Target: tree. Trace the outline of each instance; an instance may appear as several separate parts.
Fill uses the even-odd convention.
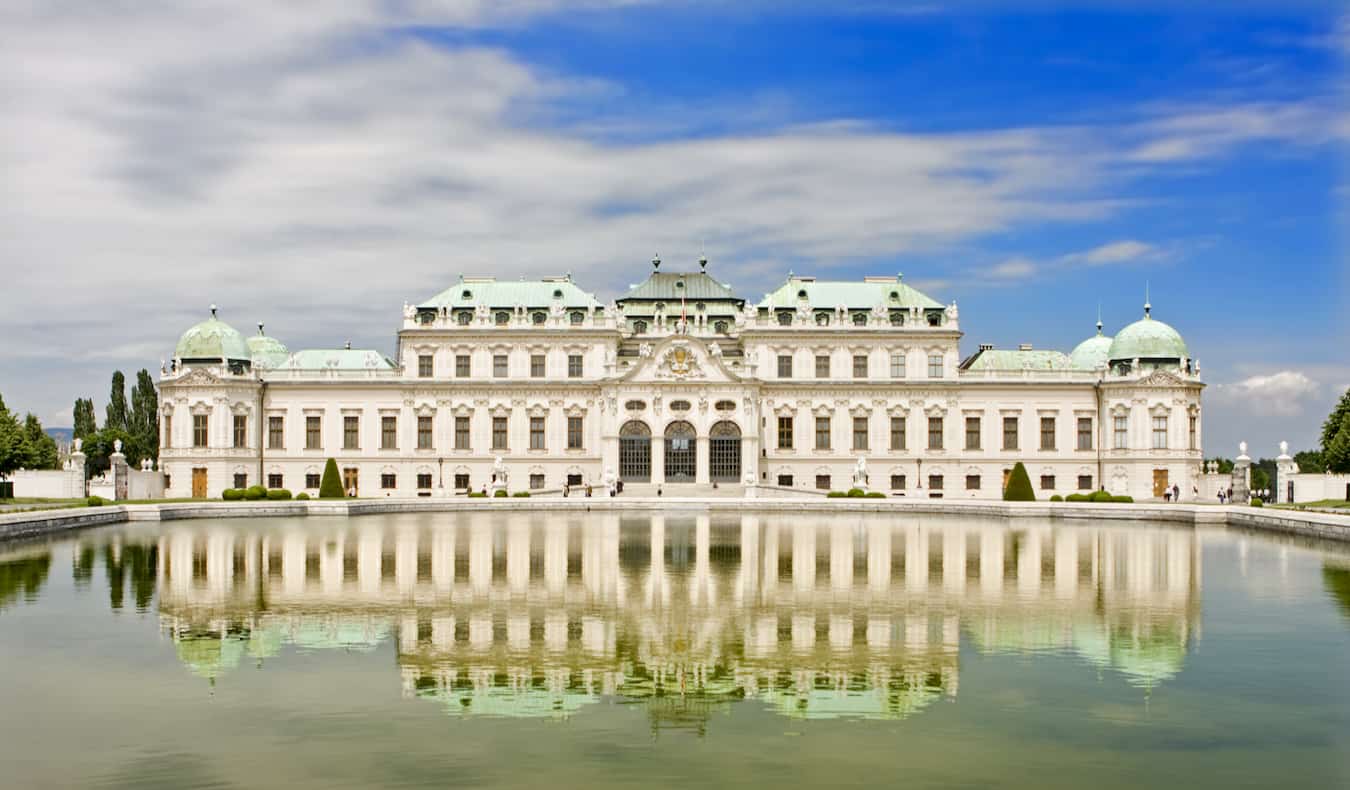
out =
[[[17,469],[26,467],[29,454],[26,435],[14,414],[8,411],[0,399],[0,476],[6,476]]]
[[[1330,448],[1338,436],[1342,433],[1346,423],[1345,419],[1350,413],[1350,389],[1347,389],[1323,425],[1321,437],[1321,446],[1324,453]]]
[[[120,440],[123,444],[124,455],[131,438],[127,431],[107,427],[85,438],[83,451],[86,455],[86,478],[108,471],[111,465],[110,456],[114,452],[116,441]]]
[[[105,417],[105,429],[116,429],[130,433],[129,414],[127,404],[125,384],[125,377],[121,371],[115,371],[112,376],[109,399]]]
[[[145,458],[158,459],[159,425],[157,408],[158,396],[154,381],[147,370],[143,369],[137,373],[137,381],[131,392],[131,407],[129,432],[133,438],[133,447],[137,462]]]
[[[24,467],[31,469],[59,469],[59,455],[55,439],[48,435],[35,415],[29,412],[26,416],[23,428],[26,441],[27,459]]]
[[[76,399],[73,416],[73,438],[84,439],[97,432],[98,429],[92,399]]]
[[[1253,491],[1263,490],[1272,488],[1272,477],[1269,471],[1260,464],[1251,466],[1251,482],[1250,486]],[[1267,459],[1262,459],[1263,462]]]
[[[323,471],[319,493],[320,498],[343,498],[345,495],[335,459],[329,457]]]
[[[1343,414],[1339,428],[1332,435],[1331,442],[1324,446],[1323,455],[1326,471],[1341,474],[1350,473],[1350,409],[1347,409]]]
[[[1314,451],[1299,451],[1292,457],[1298,466],[1301,473],[1320,473],[1324,471],[1324,463],[1321,451],[1312,450]]]
[[[1010,475],[1003,497],[1004,501],[1035,501],[1035,496],[1029,476],[1023,464],[1019,461],[1014,467]]]
[[[1232,459],[1220,457],[1216,457],[1211,459],[1206,459],[1206,467],[1209,461],[1217,462],[1218,466],[1218,472],[1221,474],[1229,474],[1233,471],[1234,463]]]

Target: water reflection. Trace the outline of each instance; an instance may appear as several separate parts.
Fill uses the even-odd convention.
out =
[[[41,589],[48,578],[51,562],[50,552],[46,550],[30,550],[11,555],[0,561],[0,611],[21,599],[30,603],[36,600]]]

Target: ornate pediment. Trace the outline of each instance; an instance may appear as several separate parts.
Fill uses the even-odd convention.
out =
[[[1144,386],[1166,387],[1183,385],[1185,382],[1177,376],[1164,370],[1155,370],[1146,377],[1139,380],[1137,384]]]
[[[663,352],[658,360],[655,373],[658,378],[679,380],[704,378],[706,374],[699,357],[687,343],[677,343],[673,344]]]
[[[216,386],[222,384],[223,380],[219,376],[204,368],[193,368],[183,375],[177,378],[173,383],[180,386]]]
[[[697,338],[687,337],[673,337],[652,345],[644,343],[639,354],[639,364],[624,376],[628,381],[701,382],[715,383],[737,380],[736,376],[730,373],[722,362],[719,348],[714,350]]]

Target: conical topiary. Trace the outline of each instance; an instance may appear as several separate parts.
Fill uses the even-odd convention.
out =
[[[329,458],[325,466],[319,491],[320,498],[343,498],[345,495],[340,478],[338,467],[334,458]]]
[[[1019,462],[1014,465],[1002,498],[1006,501],[1035,501],[1035,497],[1029,476],[1023,464]]]

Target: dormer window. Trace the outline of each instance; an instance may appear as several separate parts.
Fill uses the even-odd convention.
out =
[[[695,306],[696,310],[697,311],[701,312],[705,311],[706,307],[705,303],[701,302],[697,302]]]
[[[904,326],[904,311],[894,310],[889,313],[889,321],[892,326]]]
[[[456,321],[461,326],[466,326],[470,324],[472,319],[472,313],[468,311],[461,311],[456,314]]]
[[[472,296],[472,292],[469,290],[463,290],[460,297],[464,300],[471,300]]]
[[[856,312],[852,314],[852,323],[856,326],[865,326],[867,322],[867,313]]]
[[[545,324],[546,316],[544,312],[536,312],[531,315],[531,322],[537,326]]]
[[[892,291],[889,293],[889,297],[892,302],[899,302],[899,295],[898,291]]]
[[[675,288],[680,289],[684,289],[685,285],[684,281],[680,280],[675,282]]]
[[[633,332],[635,335],[645,333],[647,329],[647,322],[640,320],[638,320],[633,323]]]
[[[778,325],[783,326],[791,326],[793,314],[787,311],[782,311],[777,314]]]
[[[821,311],[823,312],[817,312],[815,316],[815,323],[819,326],[827,326],[830,322],[830,318],[829,313]]]
[[[728,327],[727,321],[715,321],[714,324],[714,331],[719,334],[726,334]]]
[[[577,311],[571,312],[569,317],[571,325],[581,325],[584,320],[584,313]]]
[[[936,327],[940,325],[941,321],[941,314],[936,312],[931,312],[927,314],[927,322],[930,327]]]
[[[809,294],[803,289],[797,292],[797,297],[800,299],[807,299]]]
[[[495,323],[500,326],[508,324],[510,320],[510,313],[506,311],[499,311],[494,315]]]
[[[435,320],[436,316],[435,311],[429,310],[425,310],[418,313],[418,319],[421,324],[430,324]]]

